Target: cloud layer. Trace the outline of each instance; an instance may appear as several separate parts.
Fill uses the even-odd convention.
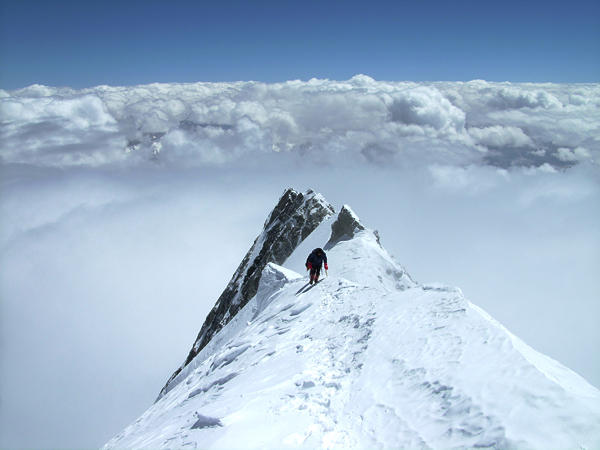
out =
[[[332,164],[416,164],[433,162],[457,165],[472,164],[490,164],[503,167],[552,165],[557,168],[599,158],[600,146],[600,85],[574,85],[490,83],[478,80],[466,83],[434,83],[378,82],[362,74],[344,82],[324,80],[296,81],[269,85],[255,82],[176,84],[160,84],[132,87],[98,87],[79,91],[37,85],[15,91],[0,91],[0,116],[2,120],[2,156],[5,163],[32,163],[53,166],[134,166],[152,161],[168,165],[189,167],[221,164],[276,153],[292,160],[309,160]]]

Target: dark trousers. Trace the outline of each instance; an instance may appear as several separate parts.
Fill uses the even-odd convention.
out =
[[[315,281],[317,281],[320,275],[320,273],[322,266],[313,266],[310,270],[310,279],[312,283],[313,279]]]

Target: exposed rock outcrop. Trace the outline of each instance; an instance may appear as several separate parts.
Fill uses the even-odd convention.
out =
[[[227,286],[208,315],[189,354],[184,363],[171,377],[161,391],[159,398],[167,392],[171,383],[208,343],[256,294],[263,269],[269,263],[283,264],[301,242],[323,221],[335,213],[334,208],[320,195],[311,190],[303,194],[293,189],[288,189],[282,195],[277,205],[270,214],[265,223],[264,228],[244,258]]]
[[[340,240],[344,240],[353,238],[356,231],[365,229],[360,220],[348,206],[344,205],[340,211],[337,219],[332,225],[332,233],[328,244],[334,243]]]

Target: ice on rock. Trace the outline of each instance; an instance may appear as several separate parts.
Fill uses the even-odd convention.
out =
[[[103,449],[169,449],[192,448],[234,449],[333,448],[356,449],[372,448],[437,449],[600,449],[600,392],[572,371],[531,348],[466,299],[460,289],[436,283],[418,286],[380,244],[376,233],[366,228],[346,206],[336,215],[328,208],[309,235],[300,234],[286,259],[263,263],[254,294],[230,321],[222,326],[177,376],[160,398],[144,415],[107,444]],[[305,257],[315,247],[326,247],[330,265],[329,275],[310,287],[303,273]],[[260,258],[261,252],[253,247],[247,262]],[[279,226],[269,217],[265,229]],[[270,238],[261,235],[257,242],[267,242]],[[288,207],[280,203],[280,212]]]

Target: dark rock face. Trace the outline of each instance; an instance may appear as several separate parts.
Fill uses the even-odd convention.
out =
[[[343,239],[350,239],[354,237],[354,233],[358,230],[364,230],[365,228],[360,221],[347,206],[343,206],[336,220],[332,225],[332,233],[329,241],[326,247],[331,247],[334,243]]]
[[[279,265],[283,264],[301,242],[323,221],[335,213],[334,208],[311,189],[304,194],[288,188],[284,193],[266,221],[263,231],[258,237],[244,258],[227,286],[208,315],[190,352],[184,363],[171,377],[160,393],[159,398],[167,392],[170,384],[183,368],[189,364],[210,341],[256,294],[263,269],[268,263],[273,262]]]

